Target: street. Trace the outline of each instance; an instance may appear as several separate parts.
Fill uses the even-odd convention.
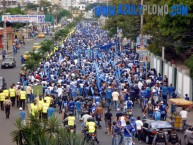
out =
[[[14,68],[1,69],[0,72],[0,76],[5,78],[7,85],[8,90],[10,86],[13,83],[17,83],[19,80],[19,74],[21,66],[21,58],[20,60],[21,55],[25,53],[25,51],[32,51],[32,49],[33,43],[37,42],[38,43],[42,42],[45,39],[40,39],[38,38],[34,40],[30,40],[29,43],[28,41],[24,48],[20,48],[19,52],[14,56],[14,57],[16,61],[16,67]],[[7,120],[6,121],[4,112],[1,111],[0,116],[0,129],[1,133],[0,137],[1,145],[12,145],[15,143],[12,143],[10,133],[14,128],[14,122],[16,117],[18,117],[18,113],[19,111],[15,108],[14,107],[11,111],[11,116],[9,120]],[[8,54],[11,56],[12,56],[12,54]]]
[[[14,107],[11,111],[10,119],[5,119],[5,114],[1,110],[0,115],[0,129],[1,133],[0,137],[1,145],[14,145],[16,144],[12,143],[10,132],[14,130],[14,123],[16,118],[18,117],[19,109],[18,109]],[[21,67],[20,56],[26,51],[31,51],[34,42],[40,42],[44,40],[45,39],[36,39],[29,42],[25,46],[25,48],[21,48],[18,53],[14,56],[16,61],[17,61],[17,67],[13,69],[1,69],[0,73],[0,77],[1,76],[5,77],[7,84],[8,89],[9,87],[12,83],[14,83],[18,82],[19,77],[18,76]],[[110,145],[111,143],[112,138],[110,135],[106,135],[105,132],[104,123],[103,121],[102,128],[103,129],[98,129],[98,138],[100,142],[101,145]],[[137,117],[139,114],[142,115],[141,110],[141,108],[137,105],[135,105],[134,112],[133,112],[135,117]],[[79,122],[77,122],[77,127],[78,133],[81,133],[82,128]],[[61,117],[62,115],[57,112],[59,112],[57,108],[56,110],[56,114],[59,119],[60,117],[60,119],[62,123]],[[137,142],[136,145],[145,145],[145,143],[144,142],[140,143]],[[180,135],[182,140],[183,136],[183,132],[179,132],[179,136]],[[114,118],[115,120],[115,110],[113,110]],[[183,143],[181,144],[183,145]]]

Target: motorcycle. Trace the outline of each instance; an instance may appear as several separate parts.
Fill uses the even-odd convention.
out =
[[[88,143],[89,141],[91,145],[94,145],[96,140],[96,134],[94,133],[90,133],[89,136]]]

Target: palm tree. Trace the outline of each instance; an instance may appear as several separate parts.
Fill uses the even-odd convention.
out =
[[[53,116],[48,120],[42,121],[36,116],[29,116],[29,124],[25,126],[21,124],[21,119],[16,119],[15,126],[16,126],[16,130],[12,131],[11,134],[13,142],[14,142],[18,145],[72,145],[71,143],[71,139],[73,139],[73,145],[84,145],[84,141],[82,136],[81,135],[69,134],[66,129],[60,126],[60,123],[58,119],[54,116]]]

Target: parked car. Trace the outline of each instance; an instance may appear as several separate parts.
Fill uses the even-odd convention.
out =
[[[24,60],[28,60],[30,57],[30,55],[28,51],[26,51],[23,56],[24,58]]]
[[[34,43],[33,47],[33,51],[34,51],[41,48],[41,44],[39,43]]]
[[[184,139],[185,145],[193,144],[193,127],[191,127],[187,129],[184,134]]]
[[[4,68],[8,68],[12,67],[12,68],[16,67],[16,62],[14,58],[12,57],[4,57],[6,58],[2,61],[1,66],[2,70]]]
[[[7,85],[5,81],[4,77],[0,77],[0,91],[5,90],[3,89],[7,89]]]
[[[40,33],[36,36],[39,38],[45,38],[45,34],[44,33]]]
[[[141,135],[142,139],[144,139],[147,144],[152,144],[152,142],[154,138],[154,137],[161,128],[163,129],[166,135],[169,134],[172,128],[172,126],[169,122],[165,121],[157,121],[148,119],[144,119],[143,122],[143,126]]]

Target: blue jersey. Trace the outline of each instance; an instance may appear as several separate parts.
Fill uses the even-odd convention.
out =
[[[73,102],[69,102],[68,107],[70,111],[73,111],[75,107],[75,103]]]
[[[133,104],[132,101],[127,101],[126,106],[127,104],[127,109],[131,109]]]
[[[94,98],[95,100],[95,104],[97,102],[101,102],[101,98],[99,96],[95,96]]]
[[[147,91],[146,90],[142,90],[140,93],[140,97],[142,98],[146,98],[147,96]]]
[[[96,106],[93,106],[91,109],[92,114],[95,113],[96,109]]]

